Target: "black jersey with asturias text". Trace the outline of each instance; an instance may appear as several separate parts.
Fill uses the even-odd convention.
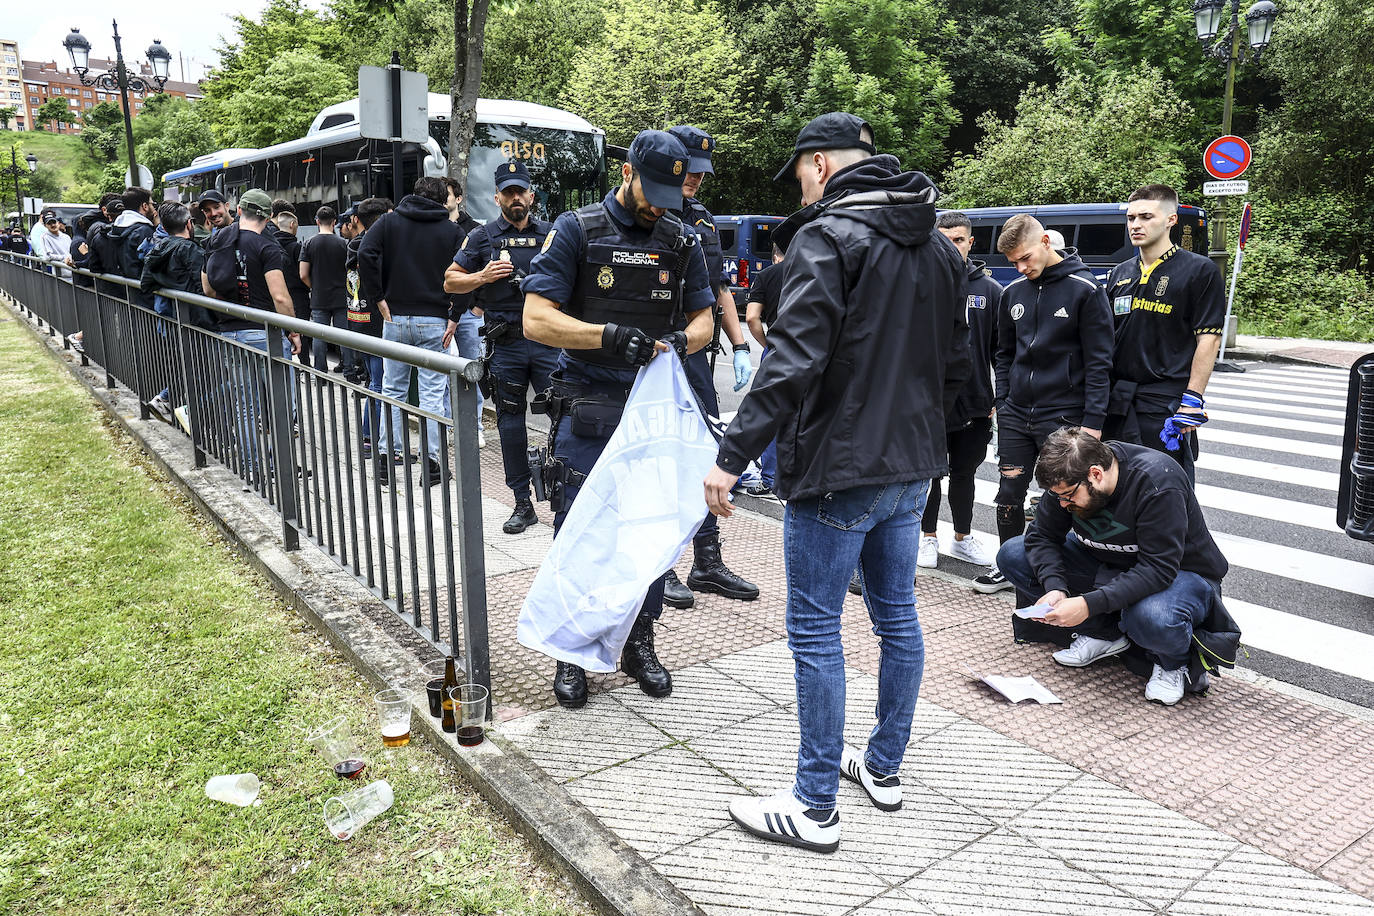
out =
[[[1174,246],[1152,265],[1143,265],[1139,257],[1115,266],[1106,284],[1115,322],[1115,343],[1111,377],[1147,385],[1166,382],[1177,383],[1179,394],[1187,387],[1198,334],[1221,334],[1226,313],[1222,277],[1216,264],[1202,255]]]

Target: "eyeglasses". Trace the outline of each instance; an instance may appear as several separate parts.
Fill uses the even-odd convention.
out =
[[[1057,493],[1052,490],[1047,491],[1052,495],[1062,504],[1068,504],[1072,502],[1077,492],[1087,481],[1079,481],[1068,493],[1064,494]]]

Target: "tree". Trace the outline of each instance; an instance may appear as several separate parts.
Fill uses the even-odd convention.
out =
[[[114,161],[120,153],[124,142],[122,109],[114,102],[99,102],[91,108],[85,111],[81,118],[83,127],[81,135],[82,141],[96,158],[102,162]]]
[[[279,54],[248,87],[230,97],[221,96],[214,106],[215,132],[223,145],[256,148],[303,136],[320,109],[346,99],[356,91],[356,81],[339,66],[308,50],[290,50]]]
[[[42,104],[37,112],[36,119],[39,124],[51,123],[55,129],[58,122],[69,123],[75,120],[66,97],[51,97]]]
[[[195,157],[211,151],[216,147],[213,134],[195,105],[177,97],[159,96],[157,105],[149,104],[134,123],[137,157],[139,163],[149,168],[156,184],[155,191],[161,187],[161,176],[170,171],[188,165]]]
[[[596,43],[605,27],[603,4],[597,0],[521,0],[499,5],[490,11],[486,32],[486,50],[482,79],[482,94],[487,97],[516,99],[557,107],[565,105],[565,93],[576,62],[582,51]]]
[[[1053,87],[1032,86],[1018,99],[1016,120],[1009,124],[989,115],[980,121],[985,135],[974,156],[958,157],[946,177],[947,206],[985,206],[1124,201],[1132,190],[1146,183],[1164,183],[1181,188],[1186,171],[1185,159],[1196,142],[1185,130],[1193,111],[1157,70],[1144,66],[1132,75],[1110,73],[1098,81],[1077,73],[1066,77]]]
[[[11,120],[15,118],[19,113],[18,109],[12,106],[4,106],[0,108],[0,129],[9,130]]]
[[[739,49],[734,43],[717,6],[709,0],[694,5],[664,6],[648,0],[618,0],[617,6],[607,11],[606,25],[599,42],[583,52],[574,65],[567,92],[567,105],[603,129],[612,143],[628,144],[642,128],[662,129],[679,124],[694,124],[714,135],[720,146],[738,147],[753,134],[754,116],[741,105],[744,73]]]

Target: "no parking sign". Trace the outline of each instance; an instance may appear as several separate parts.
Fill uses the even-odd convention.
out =
[[[1217,138],[1208,145],[1204,154],[1204,167],[1211,176],[1222,181],[1237,179],[1250,165],[1252,158],[1251,148],[1245,140],[1236,136],[1227,135]]]

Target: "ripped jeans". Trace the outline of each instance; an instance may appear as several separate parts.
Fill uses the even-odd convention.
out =
[[[999,542],[1004,543],[1025,532],[1024,505],[1039,453],[1049,435],[1062,427],[1080,425],[1080,418],[1073,416],[1031,416],[1026,410],[1006,402],[997,412],[997,442],[999,486],[995,499]]]

